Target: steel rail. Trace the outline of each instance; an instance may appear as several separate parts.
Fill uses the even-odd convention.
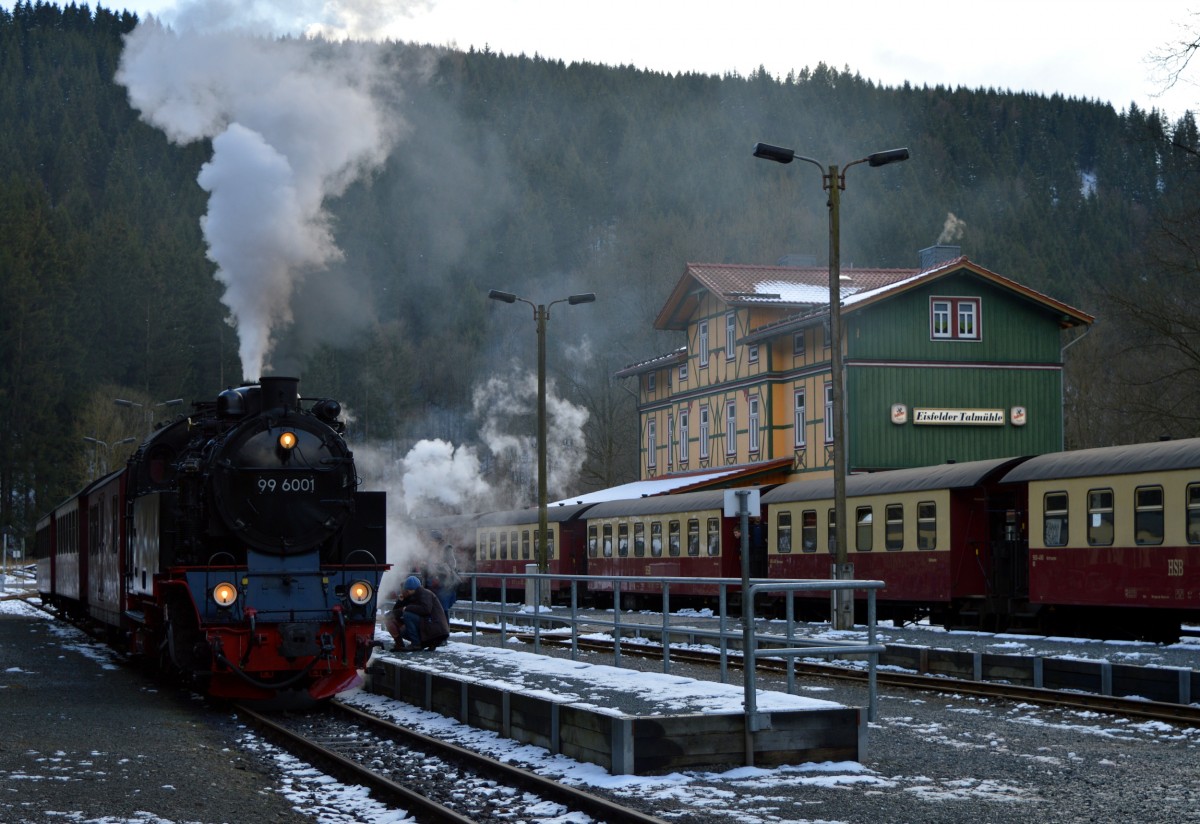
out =
[[[881,669],[876,672],[877,682],[881,685],[924,691],[961,693],[976,696],[1028,702],[1065,709],[1083,709],[1164,722],[1200,726],[1200,706],[1193,704],[1179,704],[985,681],[978,681],[942,676],[901,673]],[[869,674],[865,670],[851,667],[798,661],[793,664],[796,674],[865,682]],[[719,657],[716,653],[672,650],[672,660],[707,666],[719,666]],[[661,657],[658,643],[652,643],[639,650],[640,645],[622,644],[622,654],[648,658]],[[758,659],[759,671],[786,673],[786,663],[769,660],[770,651],[766,648]],[[612,643],[594,639],[579,642],[579,648],[608,653],[612,652]],[[727,665],[736,668],[742,667],[742,658],[735,650],[727,653]],[[565,646],[570,642],[542,636],[542,643]]]

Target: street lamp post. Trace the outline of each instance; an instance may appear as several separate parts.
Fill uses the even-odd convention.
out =
[[[538,382],[537,417],[538,489],[539,524],[536,550],[538,571],[542,574],[548,573],[547,460],[546,381],[546,324],[549,318],[549,310],[553,305],[564,302],[570,305],[595,302],[595,293],[577,294],[545,304],[537,304],[511,293],[493,289],[489,291],[488,298],[506,303],[523,302],[533,308],[537,332],[538,351],[537,356]]]
[[[865,162],[872,168],[906,160],[911,156],[907,147],[872,154],[844,165],[840,172],[837,165],[828,165],[828,172],[817,160],[796,154],[793,150],[758,142],[754,147],[753,156],[787,165],[798,158],[815,166],[822,172],[822,187],[828,193],[829,229],[829,321],[831,345],[831,395],[833,424],[834,516],[835,554],[834,579],[853,579],[853,566],[848,561],[846,496],[847,454],[841,319],[840,256],[840,192],[845,189],[845,174],[850,167]],[[853,593],[848,591],[834,591],[831,623],[834,629],[853,629]]]
[[[153,408],[162,407],[173,407],[182,405],[185,401],[181,398],[174,399],[154,404],[150,407],[142,403],[126,399],[117,398],[113,401],[116,406],[127,408],[138,408],[143,409],[146,417],[147,431],[153,430]]]
[[[83,436],[82,441],[105,447],[105,459],[102,470],[98,474],[102,476],[107,474],[109,470],[109,460],[111,456],[112,449],[118,446],[134,442],[136,438],[128,437],[116,441],[111,444],[98,438]]]

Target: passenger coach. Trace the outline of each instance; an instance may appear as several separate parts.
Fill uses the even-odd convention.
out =
[[[537,563],[539,516],[537,507],[481,514],[475,522],[475,572],[479,574],[476,581],[477,589],[490,595],[499,593],[502,580],[494,574],[525,574],[528,566]],[[548,552],[548,573],[557,576],[587,574],[587,560],[584,548],[584,526],[577,518],[591,506],[585,503],[551,507],[547,510]],[[505,583],[508,598],[524,598],[524,581],[509,579]],[[551,583],[551,595],[561,598],[569,597],[570,581],[556,580]]]
[[[848,561],[854,565],[854,578],[883,580],[888,585],[877,594],[879,617],[911,621],[927,613],[936,621],[955,623],[966,619],[972,623],[1009,605],[996,602],[1018,594],[1020,513],[1023,508],[1020,490],[999,486],[998,481],[1019,459],[1007,458],[856,475],[846,478]],[[768,513],[768,565],[770,578],[829,578],[836,554],[833,481],[823,479],[784,483],[761,496]],[[826,592],[813,595],[828,600]]]
[[[711,490],[604,502],[593,505],[586,514],[588,574],[601,576],[719,578],[740,578],[740,536],[735,534],[740,519],[723,516],[725,490]],[[622,583],[623,604],[630,606],[642,595],[653,595],[656,600],[662,591],[659,583]],[[711,584],[671,584],[671,595],[716,597],[716,587]],[[596,593],[612,593],[613,581],[598,580],[588,585]],[[765,577],[766,569],[757,567],[751,569],[751,577]],[[753,547],[751,557],[763,558],[761,547]]]
[[[1116,634],[1135,626],[1143,627],[1142,636],[1170,639],[1178,637],[1181,621],[1200,615],[1200,438],[1062,452],[1033,457],[1008,473],[1004,482],[1028,488],[1030,604],[1048,612],[1050,627],[1062,630]]]

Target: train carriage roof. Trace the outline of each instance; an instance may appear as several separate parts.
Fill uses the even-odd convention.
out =
[[[1200,438],[1193,439],[1162,441],[1052,453],[1034,457],[1011,470],[1003,479],[1007,482],[1023,482],[1037,480],[1165,471],[1200,467]]]
[[[726,489],[717,489],[675,494],[659,495],[597,503],[587,513],[588,520],[624,516],[648,516],[716,509],[723,510]]]
[[[535,507],[516,510],[509,510],[486,513],[479,516],[475,522],[475,527],[506,526],[510,525],[529,524],[537,525],[539,518],[539,510]],[[547,523],[553,523],[567,522],[575,520],[581,513],[589,508],[592,504],[570,504],[572,505],[551,506],[547,508]]]
[[[968,488],[981,484],[1025,459],[1021,458],[1004,458],[968,462],[943,464],[927,467],[910,468],[852,475],[846,478],[846,491],[848,496],[862,496],[942,489]],[[780,485],[762,496],[762,503],[770,504],[833,498],[833,478],[821,479],[796,481]]]

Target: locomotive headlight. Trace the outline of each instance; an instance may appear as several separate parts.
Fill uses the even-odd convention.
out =
[[[294,432],[285,430],[278,436],[278,445],[283,450],[290,450],[295,447],[298,438]]]
[[[212,596],[217,605],[224,608],[232,606],[237,601],[238,593],[237,589],[231,582],[221,582],[214,587],[212,591]]]
[[[367,581],[356,581],[349,586],[348,595],[350,600],[354,605],[362,606],[370,602],[373,595],[373,588]]]

